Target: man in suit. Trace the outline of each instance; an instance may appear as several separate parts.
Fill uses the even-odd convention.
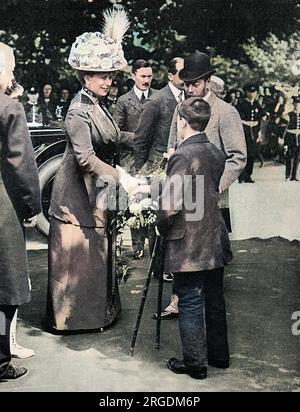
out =
[[[10,337],[14,317],[19,306],[30,301],[30,295],[25,242],[22,226],[24,219],[31,219],[40,212],[40,195],[38,174],[31,141],[26,121],[25,113],[21,104],[9,96],[13,89],[13,72],[15,65],[15,60],[11,48],[0,42],[0,211],[0,318],[0,381],[16,379],[24,375],[28,369],[13,367],[10,362],[12,357]]]
[[[119,98],[116,104],[113,116],[121,131],[131,132],[134,136],[146,100],[153,95],[155,91],[150,87],[152,82],[153,72],[149,62],[142,59],[134,61],[132,68],[132,77],[134,81],[134,86],[130,91]],[[144,228],[139,229],[131,229],[132,242],[133,248],[133,254],[134,258],[139,259],[144,256],[144,247],[145,237]],[[120,149],[120,165],[130,173],[135,173],[133,150],[126,149],[121,146]]]
[[[229,233],[231,231],[231,227],[229,205],[229,186],[239,177],[246,165],[247,153],[244,134],[240,117],[236,109],[216,96],[208,87],[210,77],[216,71],[211,65],[209,57],[204,53],[196,51],[188,55],[184,60],[184,68],[180,71],[179,76],[184,82],[184,86],[185,94],[190,97],[199,96],[209,103],[211,110],[211,116],[207,125],[205,132],[210,142],[223,152],[226,158],[225,168],[220,181],[219,190],[221,195],[219,205]],[[170,155],[174,152],[174,148],[180,143],[180,136],[177,135],[177,110],[176,108],[173,118],[171,126],[168,147],[168,151]],[[177,301],[175,297],[162,313],[164,319],[171,319],[177,315]],[[229,365],[229,359],[221,361],[223,365]]]
[[[204,131],[210,116],[210,105],[199,97],[190,97],[179,105],[177,124],[179,134],[182,142],[170,159],[167,168],[167,178],[162,193],[158,198],[157,229],[166,242],[166,251],[164,265],[166,270],[174,273],[174,290],[179,297],[179,326],[183,352],[183,361],[172,357],[168,362],[168,367],[173,373],[186,374],[196,379],[205,379],[207,375],[207,364],[223,367],[227,366],[229,355],[228,350],[225,301],[223,290],[223,268],[232,258],[227,229],[218,206],[220,180],[225,166],[225,155],[214,144],[210,143]]]
[[[168,85],[151,96],[144,106],[144,110],[141,114],[138,126],[135,132],[135,165],[137,170],[140,170],[143,165],[147,162],[148,164],[159,163],[163,160],[163,153],[167,151],[170,127],[174,111],[178,103],[182,100],[183,88],[183,82],[179,77],[179,72],[183,67],[183,59],[177,57],[170,61],[168,67]]]

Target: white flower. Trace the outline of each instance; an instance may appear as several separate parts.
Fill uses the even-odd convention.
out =
[[[146,198],[142,200],[141,199],[140,203],[139,203],[142,209],[149,209],[151,207],[152,203],[151,199],[150,198]]]
[[[101,67],[101,59],[96,56],[94,57],[93,58],[91,62],[93,68],[96,68]]]
[[[74,53],[81,55],[85,55],[86,53],[86,45],[83,43],[81,43],[75,48]]]
[[[112,68],[113,66],[112,60],[109,58],[104,58],[103,60],[102,58],[101,65],[101,69],[106,70],[108,70]]]
[[[129,210],[132,214],[137,215],[141,214],[142,210],[142,208],[140,204],[141,203],[134,203],[129,206]]]
[[[80,58],[80,66],[89,66],[90,62],[90,58],[86,55],[82,56]]]
[[[127,222],[127,225],[130,227],[134,227],[136,224],[136,220],[138,219],[134,216],[130,218],[129,218]]]
[[[97,55],[108,54],[110,53],[110,49],[109,48],[104,42],[100,41],[95,47]]]

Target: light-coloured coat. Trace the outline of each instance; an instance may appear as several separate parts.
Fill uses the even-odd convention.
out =
[[[227,190],[243,171],[246,165],[247,157],[247,152],[245,138],[241,121],[238,111],[234,107],[220,99],[211,91],[209,95],[205,100],[209,103],[211,110],[211,116],[205,132],[210,142],[212,143],[225,154],[226,158],[225,169],[220,181],[220,191],[222,194],[219,204],[221,208],[229,208],[229,194]],[[175,110],[172,122],[169,138],[168,148],[176,146],[177,141],[177,129],[176,122],[178,112]]]

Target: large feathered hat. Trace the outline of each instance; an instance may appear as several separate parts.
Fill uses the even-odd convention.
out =
[[[73,43],[68,60],[69,63],[74,69],[84,71],[107,72],[119,70],[125,68],[127,64],[122,47],[122,40],[125,33],[128,29],[130,25],[127,14],[123,9],[109,9],[103,12],[104,22],[103,32],[87,32],[76,38],[76,41]]]

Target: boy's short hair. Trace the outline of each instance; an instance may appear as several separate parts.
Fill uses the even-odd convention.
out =
[[[200,97],[190,97],[182,102],[179,107],[178,113],[180,117],[185,119],[191,128],[197,131],[202,132],[204,131],[209,121],[211,113],[210,105],[204,100]]]

